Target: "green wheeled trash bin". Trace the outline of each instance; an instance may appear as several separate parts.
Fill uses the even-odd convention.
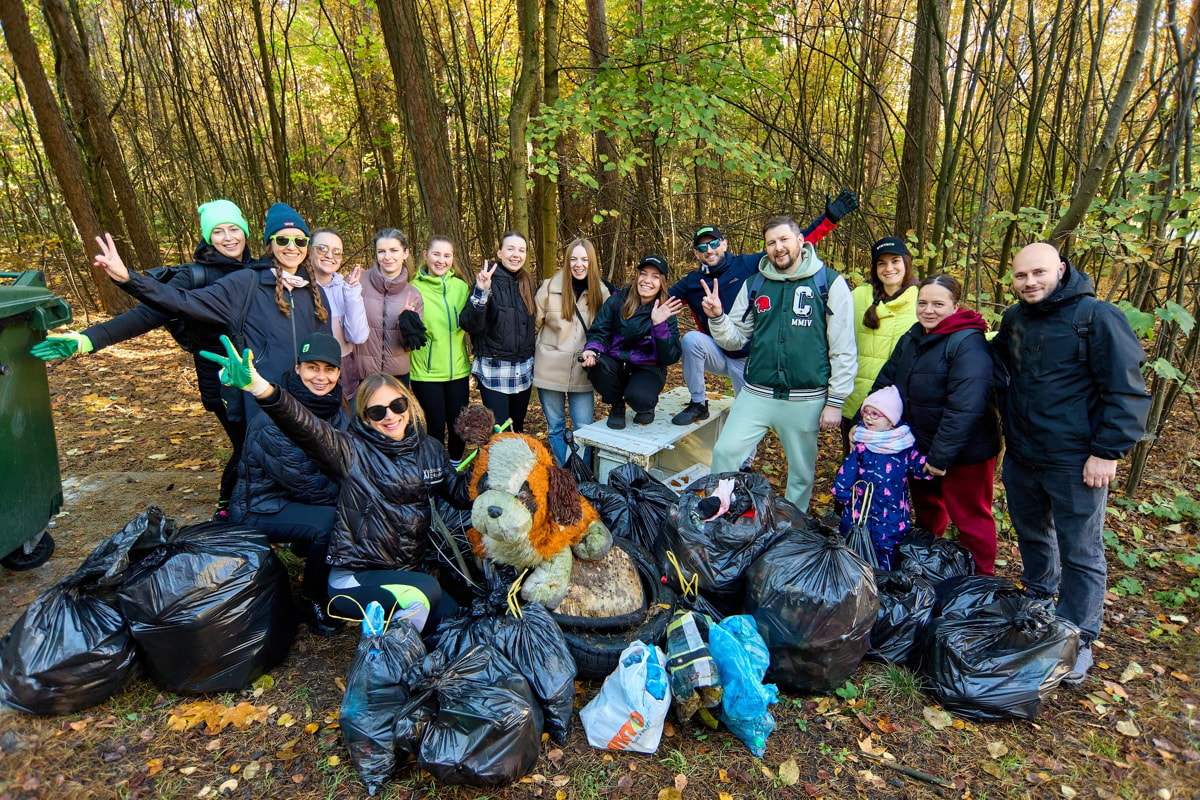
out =
[[[32,346],[44,339],[47,330],[69,323],[72,317],[68,304],[47,289],[41,271],[27,271],[18,273],[0,272],[0,510],[0,564],[12,570],[30,569],[41,565],[53,554],[54,542],[48,531],[63,502],[61,480],[45,363],[29,353]]]

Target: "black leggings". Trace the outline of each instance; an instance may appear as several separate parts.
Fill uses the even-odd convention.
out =
[[[237,472],[243,450],[247,429],[247,424],[245,420],[232,421],[228,417],[227,412],[223,405],[215,404],[206,407],[217,417],[231,444],[232,449],[231,454],[222,472],[219,493],[219,502],[223,505],[228,503],[232,496],[233,491],[237,481]]]
[[[496,425],[503,424],[505,420],[512,419],[512,425],[510,431],[523,434],[524,423],[532,390],[532,386],[514,394],[505,394],[479,385],[482,404],[494,413]]]
[[[399,570],[369,570],[355,573],[360,586],[340,589],[330,587],[331,609],[336,615],[350,619],[360,620],[367,605],[374,600],[383,607],[385,615],[390,615],[397,603],[396,596],[384,586],[396,585],[417,588],[427,599],[430,606],[429,616],[420,630],[434,632],[442,619],[452,615],[458,610],[458,605],[449,595],[443,593],[437,580],[422,573]]]
[[[595,366],[586,369],[590,380],[603,402],[617,406],[626,404],[636,412],[653,411],[665,385],[666,370],[656,366],[635,365],[604,355],[599,355]]]
[[[246,524],[263,532],[271,542],[306,543],[305,566],[301,587],[301,593],[319,602],[324,602],[330,568],[326,561],[329,539],[336,520],[336,508],[332,506],[320,506],[291,502],[274,514],[248,514],[245,520]]]
[[[469,403],[469,377],[464,377],[456,380],[446,381],[412,381],[411,388],[421,406],[424,413],[428,435],[446,444],[448,434],[449,440],[448,451],[450,458],[456,461],[462,458],[466,445],[454,430],[453,425],[462,411]]]

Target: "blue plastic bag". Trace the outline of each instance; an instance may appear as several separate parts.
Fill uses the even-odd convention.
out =
[[[768,709],[769,704],[778,702],[776,685],[761,683],[770,662],[769,652],[752,616],[736,615],[726,618],[709,630],[709,650],[717,664],[724,689],[723,701],[719,718],[748,748],[757,757],[763,757],[767,739],[775,727],[776,721]]]

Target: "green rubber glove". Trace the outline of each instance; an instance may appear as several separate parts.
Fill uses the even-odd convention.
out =
[[[55,334],[48,334],[45,340],[33,346],[30,351],[32,355],[43,360],[47,361],[69,357],[77,353],[84,354],[92,352],[94,348],[90,338],[81,333],[69,331]]]
[[[257,397],[270,390],[270,384],[260,376],[254,368],[252,351],[246,348],[240,357],[232,342],[225,334],[220,337],[226,351],[226,357],[207,351],[201,351],[199,355],[221,366],[219,378],[223,384],[246,390]]]

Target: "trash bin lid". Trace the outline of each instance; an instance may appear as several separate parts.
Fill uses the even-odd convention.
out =
[[[72,317],[66,302],[46,288],[43,273],[35,270],[18,273],[0,272],[0,279],[16,278],[11,284],[0,285],[0,320],[21,314],[36,309],[49,309],[51,313],[40,313],[37,327],[44,329],[43,324],[49,327],[67,323]]]

